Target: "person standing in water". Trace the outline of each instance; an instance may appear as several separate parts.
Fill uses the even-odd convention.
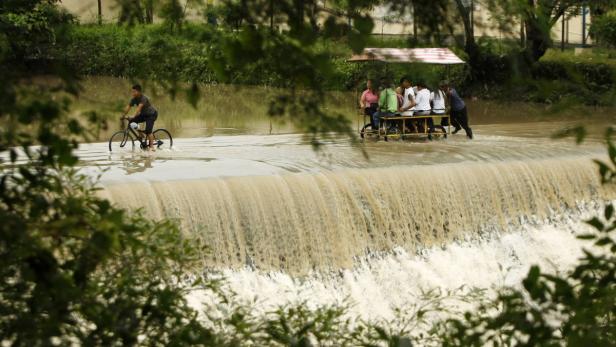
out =
[[[133,106],[137,106],[135,114],[132,118],[128,118],[128,122],[142,123],[146,124],[144,132],[149,142],[149,151],[155,151],[154,142],[154,137],[152,133],[154,125],[158,115],[157,109],[153,107],[148,97],[143,94],[141,85],[137,84],[132,86],[131,95],[132,97],[125,109],[123,115],[124,119]]]
[[[472,130],[469,125],[467,108],[465,102],[459,95],[457,91],[446,83],[443,83],[443,90],[450,100],[452,124],[455,128],[452,134],[456,134],[460,129],[464,129],[468,138],[473,140],[473,134]]]

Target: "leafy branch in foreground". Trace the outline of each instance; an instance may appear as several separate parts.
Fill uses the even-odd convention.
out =
[[[104,125],[94,113],[86,120],[93,125],[84,126],[82,120],[69,115],[69,102],[52,93],[59,91],[76,93],[78,89],[75,76],[58,66],[49,73],[55,77],[41,83],[29,67],[32,59],[47,56],[51,47],[61,33],[56,30],[64,17],[55,10],[54,1],[0,1],[0,75],[4,76],[0,89],[0,165],[0,259],[0,345],[17,346],[82,345],[186,345],[199,341],[215,345],[214,337],[197,319],[197,314],[186,305],[185,294],[192,287],[184,278],[201,251],[171,222],[152,222],[138,212],[129,214],[99,196],[91,181],[73,168],[78,159],[74,153],[79,141],[87,140],[91,134],[90,129]],[[9,36],[11,44],[4,44]]]
[[[54,343],[67,344],[78,342],[87,345],[131,345],[143,341],[157,341],[161,344],[182,341],[186,343],[208,339],[210,334],[197,320],[196,314],[188,308],[184,296],[190,287],[183,283],[185,275],[198,257],[197,251],[172,222],[152,223],[138,213],[129,215],[98,196],[85,177],[79,175],[72,169],[56,170],[33,166],[20,166],[13,174],[1,176],[0,193],[0,276],[4,279],[0,285],[0,339],[16,346],[34,346]]]
[[[602,217],[588,221],[598,232],[583,237],[594,241],[595,248],[587,251],[576,268],[566,277],[544,274],[537,268],[531,269],[520,290],[510,289],[502,292],[496,301],[480,306],[481,310],[447,322],[445,330],[433,330],[429,337],[413,337],[414,322],[394,329],[389,323],[349,327],[341,309],[335,306],[312,310],[303,305],[281,308],[271,315],[252,319],[240,311],[221,323],[221,334],[209,328],[186,303],[185,294],[193,287],[184,276],[197,260],[198,249],[170,222],[151,222],[138,213],[128,215],[97,196],[90,182],[72,169],[77,159],[73,151],[88,132],[79,120],[67,116],[68,105],[53,99],[49,87],[23,87],[34,79],[26,63],[36,56],[46,56],[44,49],[55,41],[54,27],[60,16],[47,6],[55,1],[2,1],[0,5],[0,70],[3,80],[0,90],[0,150],[9,151],[9,162],[0,173],[0,286],[0,344],[26,346],[69,345],[240,345],[252,339],[263,345],[288,345],[305,346],[313,344],[407,346],[414,342],[453,345],[483,345],[491,342],[497,345],[615,345],[615,246],[613,235],[616,219],[612,205],[607,206]],[[296,121],[307,126],[311,133],[324,133],[344,124],[337,120],[319,116],[313,109],[322,100],[321,83],[315,72],[327,71],[326,57],[312,51],[312,31],[301,10],[289,8],[287,21],[299,23],[288,36],[272,34],[251,26],[219,42],[225,57],[233,62],[222,70],[249,63],[241,56],[285,63],[275,70],[290,77],[290,92],[284,95],[293,106],[272,113],[290,116],[304,109]],[[607,185],[615,177],[616,151],[608,138],[610,162],[601,165],[603,179]],[[76,92],[74,77],[58,70],[49,73],[61,77],[57,89]],[[351,36],[360,37],[356,48],[361,47],[361,35],[372,25],[368,19],[357,15]],[[426,308],[409,312],[424,320]],[[305,96],[298,92],[303,88],[317,90]],[[243,333],[235,335],[223,333],[234,329]],[[340,22],[333,20],[329,28],[336,28]],[[99,120],[94,116],[89,121],[96,124]]]
[[[616,346],[616,243],[614,235],[616,228],[616,217],[613,203],[607,203],[602,216],[590,219],[586,223],[594,228],[595,232],[578,236],[578,238],[592,242],[592,248],[583,250],[584,255],[574,269],[564,275],[553,275],[542,273],[538,266],[533,266],[522,283],[523,289],[510,288],[502,290],[491,306],[482,305],[475,313],[467,312],[463,318],[450,319],[442,327],[443,345],[448,346],[482,346],[487,344],[507,346],[565,345],[572,346]],[[614,130],[609,128],[606,135],[610,164],[597,160],[603,184],[612,184],[616,175],[616,148],[611,140]],[[582,137],[579,127],[569,132],[578,138]]]

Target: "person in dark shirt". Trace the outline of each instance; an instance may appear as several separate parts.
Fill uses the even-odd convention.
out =
[[[133,106],[137,106],[135,114],[132,118],[128,118],[129,122],[142,123],[146,124],[144,132],[149,140],[149,148],[151,151],[155,150],[154,143],[154,137],[152,133],[153,127],[158,115],[157,109],[153,107],[148,97],[143,94],[141,85],[137,84],[132,86],[131,95],[132,97],[129,103],[125,108],[123,116],[125,118],[128,113]]]
[[[455,128],[452,134],[456,134],[460,129],[464,129],[468,138],[473,140],[473,134],[472,130],[469,125],[467,108],[464,101],[459,95],[456,90],[447,84],[442,85],[442,89],[449,98],[451,110],[451,116],[452,124]]]

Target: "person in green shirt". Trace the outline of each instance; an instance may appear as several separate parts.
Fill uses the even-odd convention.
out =
[[[374,130],[379,129],[380,125],[380,121],[382,117],[393,116],[398,110],[398,98],[396,93],[392,86],[391,82],[388,79],[384,78],[380,80],[382,89],[380,93],[379,100],[378,104],[379,110],[373,114],[372,119],[372,126]]]

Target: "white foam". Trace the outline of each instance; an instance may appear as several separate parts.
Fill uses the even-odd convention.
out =
[[[341,271],[337,274],[313,274],[307,277],[295,278],[281,272],[262,272],[249,269],[222,271],[226,281],[226,289],[236,293],[240,302],[252,303],[256,314],[264,313],[283,305],[305,301],[312,308],[324,305],[348,303],[352,305],[349,315],[369,320],[394,319],[395,309],[416,303],[425,291],[437,288],[447,293],[461,287],[486,289],[493,294],[498,287],[519,285],[532,264],[540,265],[543,271],[554,273],[563,272],[573,267],[580,255],[584,243],[576,238],[573,230],[581,230],[586,227],[578,223],[572,225],[547,226],[510,233],[488,239],[451,244],[444,248],[431,248],[419,255],[410,254],[400,249],[387,256],[377,259],[366,259],[353,269]],[[190,294],[189,301],[195,308],[202,308],[204,303],[211,304],[216,299],[203,291]]]

